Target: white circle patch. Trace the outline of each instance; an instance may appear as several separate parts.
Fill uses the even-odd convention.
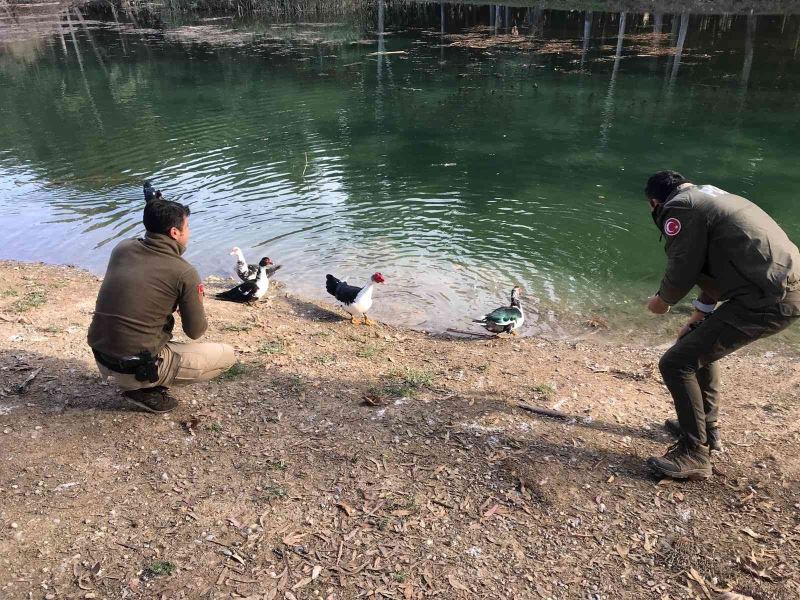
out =
[[[665,221],[664,226],[664,233],[671,237],[676,235],[680,232],[682,227],[680,221],[676,218],[670,218]]]

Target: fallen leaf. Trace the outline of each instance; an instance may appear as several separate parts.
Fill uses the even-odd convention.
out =
[[[316,565],[315,567],[314,565],[312,572],[312,577],[311,575],[312,580],[316,580],[318,578],[322,571],[322,567],[320,565]]]
[[[339,502],[336,506],[340,508],[342,510],[349,516],[353,516],[353,515],[355,511],[350,505],[344,502]]]
[[[687,575],[689,579],[693,580],[700,585],[709,600],[713,600],[709,590],[703,577],[695,569],[690,567],[689,571]]]
[[[454,589],[468,592],[469,588],[464,584],[462,583],[452,575],[448,575],[448,580],[450,584]]]
[[[752,528],[746,527],[742,527],[740,531],[755,539],[760,539],[763,537],[762,536],[751,529]]]
[[[292,591],[300,589],[312,582],[312,578],[311,577],[307,577],[302,579],[298,582],[290,589],[294,590]]]
[[[300,544],[305,536],[305,534],[297,533],[293,533],[286,536],[282,539],[283,543],[289,546],[296,546]]]

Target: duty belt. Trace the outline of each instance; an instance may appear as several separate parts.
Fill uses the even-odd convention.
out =
[[[138,355],[122,357],[113,357],[92,349],[97,362],[110,370],[120,374],[129,374],[134,375],[137,381],[148,381],[155,384],[159,379],[158,368],[160,362],[159,358],[155,357],[148,351],[144,351]]]

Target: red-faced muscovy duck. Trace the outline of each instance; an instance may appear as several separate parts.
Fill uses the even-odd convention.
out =
[[[244,255],[239,247],[233,247],[231,253],[229,254],[237,256],[237,262],[235,266],[235,271],[238,277],[243,281],[254,281],[258,273],[259,268],[259,264],[248,264],[245,259]],[[283,265],[270,265],[266,270],[267,277],[272,277],[276,271],[280,269]]]
[[[272,264],[271,258],[265,257],[259,262],[257,273],[255,279],[246,281],[239,285],[227,291],[215,294],[215,297],[221,300],[242,303],[254,303],[265,295],[269,286],[269,278],[267,274],[267,267]]]
[[[370,309],[373,303],[372,297],[374,284],[382,284],[386,281],[381,273],[376,272],[364,287],[358,287],[349,285],[346,281],[342,281],[330,274],[326,275],[326,288],[328,293],[335,297],[338,301],[342,303],[344,310],[351,314],[351,321],[354,325],[358,325],[360,320],[363,316],[364,325],[373,325],[373,322],[369,320],[367,313]]]
[[[524,322],[524,313],[520,303],[521,287],[516,286],[512,289],[511,296],[511,302],[510,306],[497,308],[480,319],[477,319],[472,322],[483,324],[484,328],[493,333],[502,333],[507,332],[516,335],[516,331]]]

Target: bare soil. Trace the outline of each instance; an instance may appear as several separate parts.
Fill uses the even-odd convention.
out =
[[[173,391],[182,404],[174,413],[158,417],[131,410],[114,386],[100,379],[85,341],[99,279],[73,267],[0,262],[0,598],[147,598],[354,599],[489,598],[626,599],[731,598],[729,590],[757,599],[800,598],[800,410],[797,403],[800,366],[795,358],[759,352],[726,360],[722,431],[727,451],[715,459],[715,477],[705,482],[658,482],[646,471],[645,457],[663,452],[670,440],[660,426],[672,413],[670,399],[658,377],[656,351],[631,345],[612,347],[534,338],[449,338],[384,326],[352,326],[337,309],[271,290],[269,300],[253,308],[206,299],[211,326],[205,338],[234,344],[242,363],[218,380]],[[568,419],[548,418],[520,409],[519,402],[562,411]]]

